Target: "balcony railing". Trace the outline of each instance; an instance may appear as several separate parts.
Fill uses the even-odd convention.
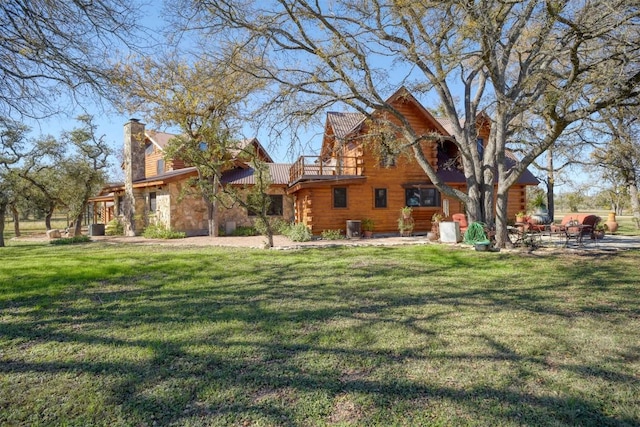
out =
[[[301,156],[291,167],[289,172],[290,176],[290,184],[303,180],[320,179],[328,178],[334,176],[358,176],[362,175],[362,157],[348,156],[328,159],[323,161],[322,158],[315,156]]]

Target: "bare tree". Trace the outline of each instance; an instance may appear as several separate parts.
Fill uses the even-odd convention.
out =
[[[325,3],[302,0],[275,0],[268,3],[199,0],[181,2],[179,6],[190,15],[185,27],[205,28],[208,38],[220,40],[227,35],[226,45],[255,53],[251,60],[237,66],[273,84],[271,106],[284,111],[290,120],[299,120],[337,103],[346,104],[366,115],[376,109],[396,128],[401,148],[411,151],[429,178],[440,191],[463,201],[470,219],[496,223],[498,244],[506,241],[507,192],[531,162],[547,150],[570,125],[622,100],[637,97],[640,74],[636,68],[639,56],[638,8],[632,0],[562,2],[539,0],[516,2],[489,0],[478,2],[440,1],[402,2],[367,2],[343,0]],[[435,144],[439,138],[435,135],[417,134],[405,116],[384,100],[401,84],[415,94],[435,94],[451,124],[466,178],[467,192],[446,186],[426,159],[421,147],[425,142]],[[521,116],[526,113],[542,124],[542,134],[534,141],[513,143],[512,137],[522,130]],[[483,148],[478,148],[476,118],[484,109],[491,118],[491,138]],[[520,148],[523,157],[514,167],[508,166],[506,158],[509,148]],[[494,184],[497,180],[498,189],[494,200]]]
[[[118,50],[132,48],[139,38],[136,34],[139,29],[138,2],[125,0],[112,0],[90,1],[9,0],[0,2],[0,114],[9,115],[17,114],[35,117],[56,113],[57,103],[50,100],[59,100],[62,94],[69,93],[73,96],[90,93],[106,93],[109,74],[109,62],[116,54]]]
[[[629,198],[633,217],[637,228],[640,228],[640,202],[638,189],[640,177],[640,122],[638,116],[639,108],[614,108],[606,111],[601,115],[600,126],[595,127],[594,132],[598,133],[606,139],[606,146],[593,151],[592,157],[596,165],[605,168],[605,172],[613,183],[617,183],[624,186]]]

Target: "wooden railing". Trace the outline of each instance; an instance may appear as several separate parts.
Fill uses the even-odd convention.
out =
[[[290,179],[289,183],[291,184],[302,179],[313,179],[314,177],[341,176],[357,176],[362,175],[362,157],[341,157],[323,161],[320,157],[314,156],[300,156],[298,160],[292,165],[289,171]]]

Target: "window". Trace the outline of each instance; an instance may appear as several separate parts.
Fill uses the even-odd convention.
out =
[[[380,157],[380,166],[384,168],[388,168],[395,167],[396,165],[396,155],[390,152],[383,152]]]
[[[477,147],[479,155],[482,156],[484,153],[484,143],[483,138],[479,137],[477,139]]]
[[[269,206],[267,210],[267,216],[283,216],[283,195],[269,195],[270,201]],[[258,214],[253,210],[248,208],[248,216],[255,216]]]
[[[145,153],[146,155],[150,155],[154,153],[154,146],[152,143],[148,143],[145,147]]]
[[[165,171],[165,164],[164,159],[158,159],[157,162],[157,174],[163,174]]]
[[[385,188],[376,188],[374,191],[375,208],[386,208],[387,206],[387,189]]]
[[[151,212],[155,212],[156,210],[157,205],[156,196],[156,192],[152,192],[150,193],[149,194],[149,211]]]
[[[347,208],[347,187],[334,187],[333,190],[333,208]]]
[[[431,207],[440,205],[440,200],[438,191],[434,188],[406,188],[405,191],[405,202],[406,206],[413,207],[424,207],[429,206]]]
[[[271,202],[267,211],[267,215],[272,216],[282,216],[283,214],[283,196],[281,195],[272,195],[270,196]]]

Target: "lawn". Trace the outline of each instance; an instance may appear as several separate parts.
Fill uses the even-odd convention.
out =
[[[638,251],[610,255],[482,253],[439,246],[334,248],[282,251],[91,244],[67,246],[15,245],[0,250],[0,425],[154,426],[159,425],[194,426],[443,425],[542,425],[640,426],[640,312]]]

